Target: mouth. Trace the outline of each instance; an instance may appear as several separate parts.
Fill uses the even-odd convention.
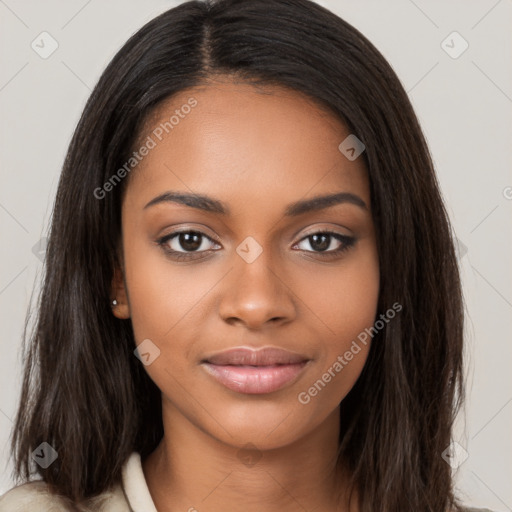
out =
[[[237,348],[212,355],[201,361],[201,365],[210,376],[230,390],[246,394],[264,394],[276,391],[296,380],[310,360],[306,356],[275,348],[267,348],[256,350],[245,348]]]

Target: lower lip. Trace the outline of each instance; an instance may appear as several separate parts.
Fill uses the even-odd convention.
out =
[[[293,364],[266,366],[236,366],[228,365],[222,366],[209,363],[202,363],[207,372],[219,382],[229,389],[240,393],[251,394],[262,394],[274,392],[280,389],[295,379],[302,371],[307,363],[307,361],[299,363]]]

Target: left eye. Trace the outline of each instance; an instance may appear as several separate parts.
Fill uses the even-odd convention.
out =
[[[328,232],[319,232],[310,234],[301,240],[298,245],[307,241],[312,248],[313,246],[313,251],[307,251],[309,252],[322,253],[337,254],[347,249],[354,244],[355,240],[354,238],[338,233],[326,231]],[[333,242],[335,246],[337,241],[338,248],[332,248]]]

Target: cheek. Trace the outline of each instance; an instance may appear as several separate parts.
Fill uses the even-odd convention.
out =
[[[149,241],[142,243],[127,232],[124,238],[125,252],[125,268],[130,308],[131,321],[137,343],[147,338],[152,339],[159,345],[162,340],[186,314],[194,302],[199,291],[190,283],[189,273],[185,272],[168,260],[162,250]]]
[[[305,274],[300,280],[301,284],[297,292],[304,301],[311,314],[317,318],[316,323],[322,327],[318,330],[325,333],[324,342],[335,350],[341,350],[353,340],[364,329],[373,325],[377,311],[380,275],[377,254],[373,244],[367,243],[368,247],[363,248],[343,261],[335,271],[332,267],[318,265],[314,272]]]

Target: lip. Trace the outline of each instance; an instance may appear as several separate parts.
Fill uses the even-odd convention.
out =
[[[296,379],[310,360],[306,356],[281,349],[270,347],[257,350],[241,347],[214,354],[204,359],[201,364],[208,374],[229,389],[240,393],[251,394],[262,394],[274,392],[282,388]]]

